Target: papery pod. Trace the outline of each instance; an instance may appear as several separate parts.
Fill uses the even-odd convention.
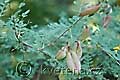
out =
[[[82,54],[82,48],[80,42],[81,41],[75,41],[76,45],[75,43],[76,51],[76,53],[79,59],[81,58]]]
[[[88,8],[81,12],[79,16],[81,17],[94,14],[95,13],[99,10],[100,6],[100,4],[96,4],[98,5],[94,5]]]
[[[77,75],[79,73],[81,69],[81,65],[79,59],[77,55],[74,51],[70,52],[72,53],[72,57],[75,67],[74,71]]]
[[[83,43],[86,39],[90,37],[90,31],[88,27],[88,26],[85,25],[82,32],[81,31],[80,39]]]
[[[68,68],[69,68],[73,73],[75,69],[75,64],[74,64],[72,56],[71,55],[70,48],[69,46],[66,54],[66,60]]]
[[[55,57],[57,60],[60,60],[66,57],[66,47],[62,47],[62,49],[60,49],[57,53]]]
[[[111,17],[112,16],[108,15],[104,17],[103,20],[103,27],[106,28],[108,24],[109,24],[111,20]]]

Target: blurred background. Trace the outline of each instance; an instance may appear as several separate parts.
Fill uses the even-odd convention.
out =
[[[98,3],[100,1],[107,1],[113,5],[120,5],[120,0],[10,0],[10,6],[7,8],[11,7],[13,9],[11,10],[6,11],[6,17],[5,15],[3,19],[6,19],[7,18],[15,12],[20,3],[24,1],[26,4],[26,5],[23,9],[23,11],[30,9],[30,13],[27,18],[28,21],[29,19],[32,23],[33,24],[37,24],[42,25],[47,24],[51,22],[57,21],[61,16],[66,16],[67,14],[67,17],[70,17],[79,13],[80,9],[79,11],[80,7],[81,7],[86,4],[90,4],[92,5]],[[0,0],[0,2],[2,2],[5,0]]]
[[[27,18],[29,20],[34,24],[42,24],[40,25],[47,24],[49,22],[56,21],[58,20],[60,16],[62,16],[66,14],[70,16],[74,14],[71,9],[72,3],[73,5],[73,0],[10,0],[10,4],[8,5],[11,5],[7,8],[12,8],[12,10],[10,9],[5,11],[7,12],[3,13],[6,15],[2,18],[5,20],[17,10],[20,3],[24,1],[26,4],[26,5],[23,9],[23,11],[28,10],[29,8],[30,12],[30,13]],[[2,2],[5,0],[0,0],[0,2]]]

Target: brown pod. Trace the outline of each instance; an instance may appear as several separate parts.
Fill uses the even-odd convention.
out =
[[[79,16],[81,17],[94,14],[95,13],[99,10],[100,6],[100,4],[96,4],[98,5],[94,5],[88,8],[81,12]]]
[[[62,47],[62,49],[60,49],[57,53],[55,57],[57,60],[60,60],[66,57],[66,47]]]
[[[74,51],[70,52],[72,53],[72,57],[75,67],[75,69],[74,70],[77,75],[79,73],[81,69],[81,65],[79,59],[77,55]]]
[[[111,21],[111,17],[112,16],[108,15],[104,17],[103,20],[103,27],[106,28],[107,28],[107,26],[110,22]]]
[[[76,53],[79,59],[82,57],[82,48],[80,42],[81,41],[76,41]]]
[[[66,56],[66,60],[68,68],[73,72],[74,72],[75,68],[75,64],[74,64],[71,54],[69,46],[67,52]]]

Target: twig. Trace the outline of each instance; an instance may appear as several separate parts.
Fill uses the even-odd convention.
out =
[[[102,51],[106,53],[106,55],[107,55],[112,58],[112,59],[116,61],[116,62],[120,67],[120,63],[108,52],[100,46],[99,47]]]
[[[34,48],[32,46],[27,43],[26,43],[22,41],[21,43],[25,46],[29,47],[30,48]]]
[[[84,17],[79,17],[79,19],[77,20],[65,30],[62,34],[57,37],[59,38],[57,38],[53,41],[51,42],[46,46],[42,48],[38,48],[39,52],[40,51],[48,47],[53,45],[63,36],[73,27],[75,26],[73,25],[75,25]]]
[[[103,69],[98,67],[96,68],[92,68],[89,70],[94,71],[101,70]]]
[[[74,25],[78,23],[83,17],[79,17],[78,20],[77,20],[65,30],[62,34],[57,37],[59,38],[57,38],[53,41],[49,43],[49,44],[42,48],[41,48],[36,49],[46,55],[47,53],[42,50],[46,48],[47,48],[47,47],[55,45],[56,42],[63,36],[73,27],[74,27]],[[19,39],[20,35],[21,34],[17,32],[16,28],[15,21],[13,21],[14,23],[14,29],[13,29],[15,32],[15,36],[19,43],[21,43],[25,46],[29,47],[30,48],[34,48],[32,46],[24,42]]]

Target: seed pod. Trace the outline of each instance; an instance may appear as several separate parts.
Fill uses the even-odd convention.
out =
[[[62,47],[61,50],[58,51],[55,58],[58,60],[60,60],[66,57],[66,47]]]
[[[76,71],[74,72],[78,74],[79,73],[81,69],[81,65],[79,59],[77,55],[74,51],[70,52],[72,53],[72,57],[75,67],[74,71]]]
[[[70,70],[74,72],[75,68],[75,65],[72,58],[70,51],[70,47],[69,46],[66,54],[66,59],[67,65]]]
[[[82,30],[80,37],[80,39],[83,43],[89,36],[90,38],[90,32],[88,26],[85,25],[83,31]]]
[[[104,17],[103,20],[103,27],[106,28],[107,28],[107,26],[110,22],[111,21],[111,17],[112,16],[108,15]]]
[[[81,58],[82,54],[82,48],[80,42],[81,41],[76,41],[76,45],[75,43],[76,47],[76,53],[79,59]]]
[[[88,8],[81,12],[79,16],[81,17],[94,14],[95,13],[99,10],[100,6],[100,4],[96,4],[98,5],[94,5]]]

